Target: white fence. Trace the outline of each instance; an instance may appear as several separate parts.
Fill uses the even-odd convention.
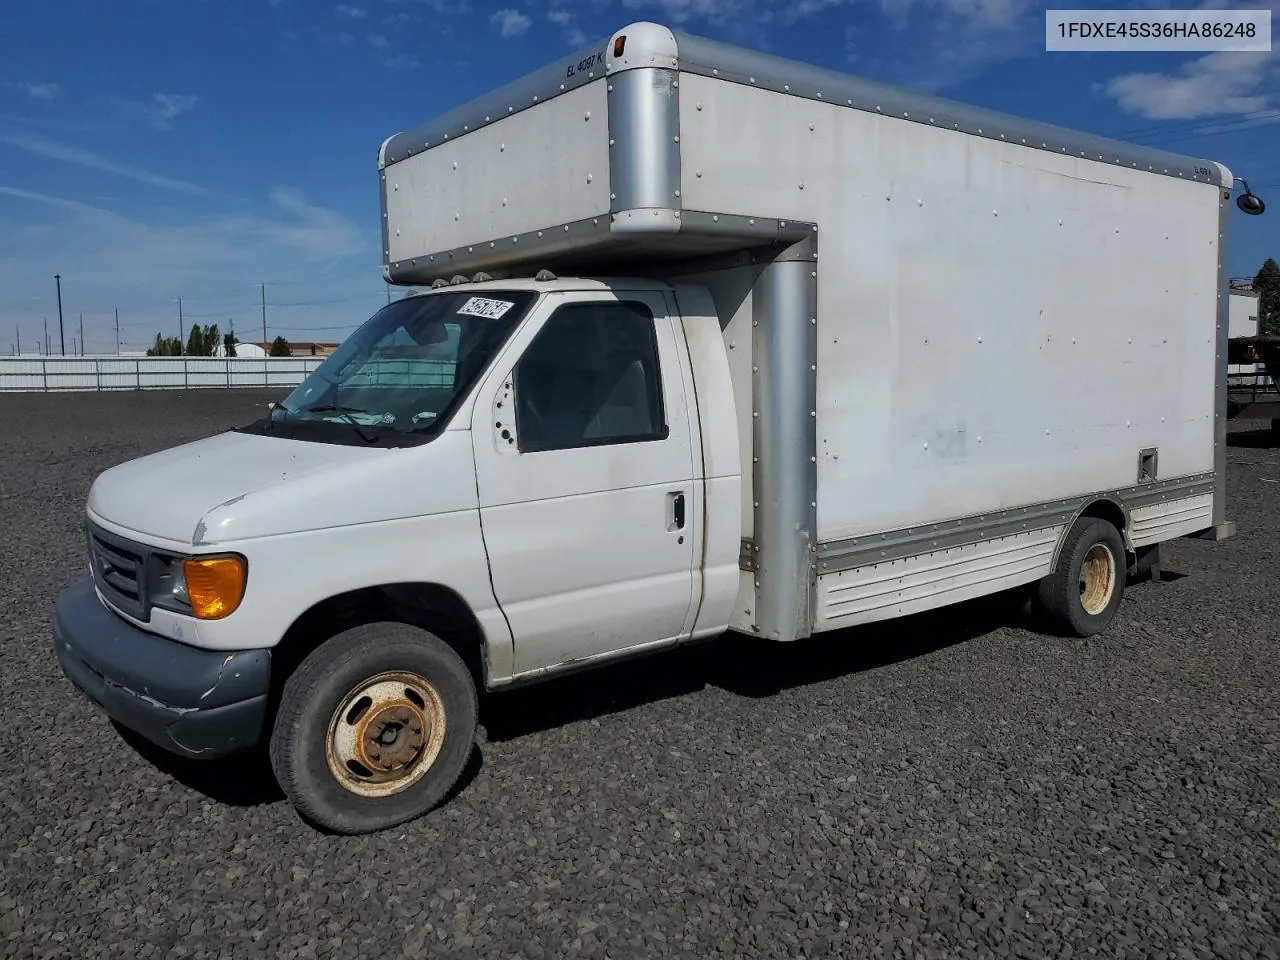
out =
[[[290,387],[298,384],[324,360],[321,356],[250,358],[161,357],[123,357],[105,355],[73,357],[0,357],[0,392],[107,391],[122,390]]]

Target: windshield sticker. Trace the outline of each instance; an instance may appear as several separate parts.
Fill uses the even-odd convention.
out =
[[[458,315],[472,315],[490,319],[499,319],[514,305],[512,302],[488,299],[479,297],[472,297],[457,310]]]

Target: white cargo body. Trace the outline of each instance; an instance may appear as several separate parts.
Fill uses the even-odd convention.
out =
[[[1034,581],[1050,573],[1064,533],[1084,509],[1115,521],[1132,553],[1182,535],[1229,536],[1223,513],[1226,302],[1223,261],[1232,177],[1225,167],[954,104],[642,23],[418,129],[391,137],[381,149],[385,274],[393,283],[418,284],[482,270],[495,276],[605,272],[698,282],[712,291],[732,375],[742,470],[741,589],[731,627],[780,639],[908,613]]]

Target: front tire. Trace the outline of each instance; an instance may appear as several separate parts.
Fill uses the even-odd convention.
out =
[[[1128,567],[1123,539],[1115,526],[1100,518],[1082,517],[1072,527],[1064,540],[1053,572],[1039,583],[1038,594],[1039,606],[1057,627],[1077,637],[1089,637],[1102,632],[1113,620],[1121,603]]]
[[[470,672],[458,653],[433,633],[400,622],[378,622],[347,629],[319,645],[286,681],[269,742],[270,761],[280,787],[304,819],[339,834],[373,833],[415,818],[433,808],[457,782],[473,749],[477,719],[477,694]]]

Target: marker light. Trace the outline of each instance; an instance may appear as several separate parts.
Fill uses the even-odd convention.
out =
[[[192,557],[183,561],[184,578],[193,616],[205,620],[214,620],[226,617],[236,610],[243,597],[245,585],[245,563],[241,558],[233,556]]]
[[[625,35],[615,38],[613,46],[613,58],[621,58],[624,52],[626,39]]]

